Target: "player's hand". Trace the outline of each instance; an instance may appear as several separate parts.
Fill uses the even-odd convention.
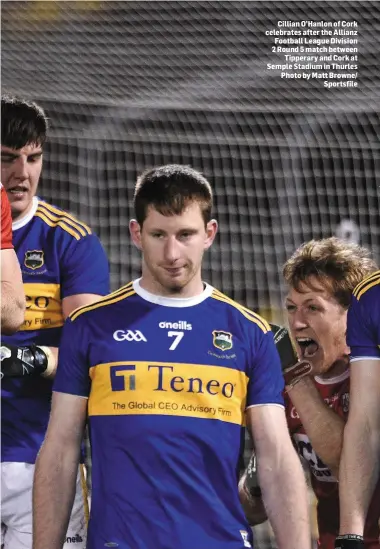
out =
[[[299,361],[290,337],[289,331],[285,328],[274,324],[270,324],[274,336],[274,340],[280,357],[285,383],[288,388],[292,387],[304,377],[310,375],[312,371],[312,366],[310,362],[303,360]]]
[[[246,469],[239,482],[239,497],[248,521],[251,526],[253,526],[264,522],[268,519],[261,495],[261,490],[258,481],[256,465],[256,456],[253,454]]]
[[[48,358],[45,352],[39,347],[35,345],[31,345],[27,347],[19,347],[12,345],[5,344],[0,347],[1,359],[1,378],[6,377],[18,377],[43,374],[47,368],[48,364]]]
[[[245,480],[244,487],[252,497],[261,497],[261,491],[258,480],[257,471],[257,463],[255,454],[253,453],[249,461],[246,471],[246,476]]]
[[[363,549],[365,548],[363,536],[353,535],[342,535],[337,538],[335,542],[335,549]]]

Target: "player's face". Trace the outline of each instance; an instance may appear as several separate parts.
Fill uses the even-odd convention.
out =
[[[165,296],[190,297],[201,293],[203,288],[201,278],[201,267],[204,251],[210,247],[214,239],[217,229],[217,222],[212,220],[205,226],[200,207],[197,202],[192,202],[180,215],[164,216],[152,207],[149,207],[142,227],[133,219],[130,224],[131,235],[134,242],[142,251],[143,257],[142,286],[153,293]]]
[[[299,357],[309,361],[312,365],[315,374],[337,375],[346,369],[349,364],[349,348],[346,343],[346,330],[347,312],[321,283],[314,277],[310,277],[308,284],[303,284],[300,288],[301,292],[297,292],[294,288],[290,288],[286,299],[286,306],[290,330],[293,338],[296,342]]]
[[[8,196],[12,212],[12,218],[15,220],[26,214],[30,209],[32,205],[32,200],[37,190],[42,167],[42,150],[41,146],[34,144],[29,144],[20,149],[13,149],[5,146],[1,146],[1,175],[2,181]]]

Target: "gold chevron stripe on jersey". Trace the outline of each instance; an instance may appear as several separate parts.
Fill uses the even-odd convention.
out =
[[[368,290],[372,287],[380,283],[380,271],[375,271],[377,272],[373,273],[367,277],[357,285],[353,292],[353,295],[359,300],[362,295]]]
[[[72,236],[77,240],[80,240],[82,237],[82,235],[75,231],[63,221],[54,222],[52,221],[42,213],[38,211],[35,213],[35,217],[38,217],[42,219],[47,225],[51,227],[55,227],[59,226]]]
[[[131,282],[123,287],[91,304],[80,307],[74,310],[68,317],[73,321],[79,316],[83,313],[89,311],[115,303],[136,294],[134,290]]]
[[[380,275],[380,270],[378,270],[368,275],[360,282],[357,285],[354,289],[353,292],[354,295],[364,287],[368,282],[378,278]]]
[[[213,294],[212,292],[211,297],[218,300],[228,304],[234,307],[240,311],[247,319],[256,324],[261,328],[264,333],[271,331],[270,326],[267,321],[257,314],[236,302],[227,296],[218,291],[219,290],[214,289]]]
[[[215,288],[214,287],[214,292],[221,297],[227,300],[239,308],[259,321],[261,321],[265,327],[267,331],[268,331],[272,330],[268,322],[262,317],[258,314],[244,306],[238,303],[228,296],[224,294]]]
[[[73,216],[67,212],[58,209],[50,204],[43,202],[39,202],[38,209],[40,209],[50,216],[54,220],[57,218],[61,219],[65,219],[65,221],[69,223],[80,232],[83,236],[87,235],[92,234],[90,227],[84,223],[80,221]]]
[[[75,237],[78,241],[82,237],[83,237],[88,235],[92,233],[88,231],[79,223],[74,222],[71,217],[64,214],[58,216],[54,214],[47,209],[43,206],[39,205],[35,215],[42,218],[45,222],[51,226],[60,226]]]
[[[367,285],[359,292],[357,296],[356,295],[358,302],[362,296],[371,288],[375,286],[380,284],[380,276],[379,278],[371,282]]]

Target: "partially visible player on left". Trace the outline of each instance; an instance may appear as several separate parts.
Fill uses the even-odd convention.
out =
[[[3,185],[0,182],[1,196],[1,334],[11,334],[16,331],[21,325],[24,319],[25,309],[25,298],[20,267],[12,242],[12,225],[10,205]]]
[[[98,238],[93,234],[90,228],[66,212],[36,197],[42,166],[43,147],[47,131],[47,119],[41,107],[34,103],[11,97],[3,96],[1,103],[2,133],[1,138],[1,177],[11,205],[13,224],[13,242],[21,267],[26,298],[26,316],[19,332],[2,338],[1,356],[2,388],[1,394],[2,414],[1,436],[2,478],[1,501],[2,518],[1,529],[1,544],[4,549],[32,549],[32,489],[35,461],[44,438],[49,418],[52,392],[52,379],[55,374],[62,327],[66,317],[76,308],[93,302],[109,292],[109,272],[107,258]],[[83,477],[78,473],[75,501],[64,547],[84,549],[86,542],[85,498],[82,488]]]

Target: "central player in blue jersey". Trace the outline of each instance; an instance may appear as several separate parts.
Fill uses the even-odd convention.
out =
[[[92,450],[92,501],[87,549],[114,547],[121,549],[240,549],[252,547],[251,533],[239,501],[237,479],[245,416],[254,437],[264,500],[281,549],[307,549],[310,545],[307,494],[302,470],[288,435],[282,397],[283,383],[280,363],[269,325],[260,317],[202,281],[201,268],[204,251],[211,246],[217,231],[217,222],[211,218],[212,194],[210,185],[203,176],[189,167],[170,165],[146,171],[137,182],[134,199],[136,219],[130,222],[131,239],[143,254],[142,277],[94,304],[77,310],[66,322],[47,435],[38,459],[34,488],[34,549],[61,549],[72,500],[81,439],[88,412]]]

